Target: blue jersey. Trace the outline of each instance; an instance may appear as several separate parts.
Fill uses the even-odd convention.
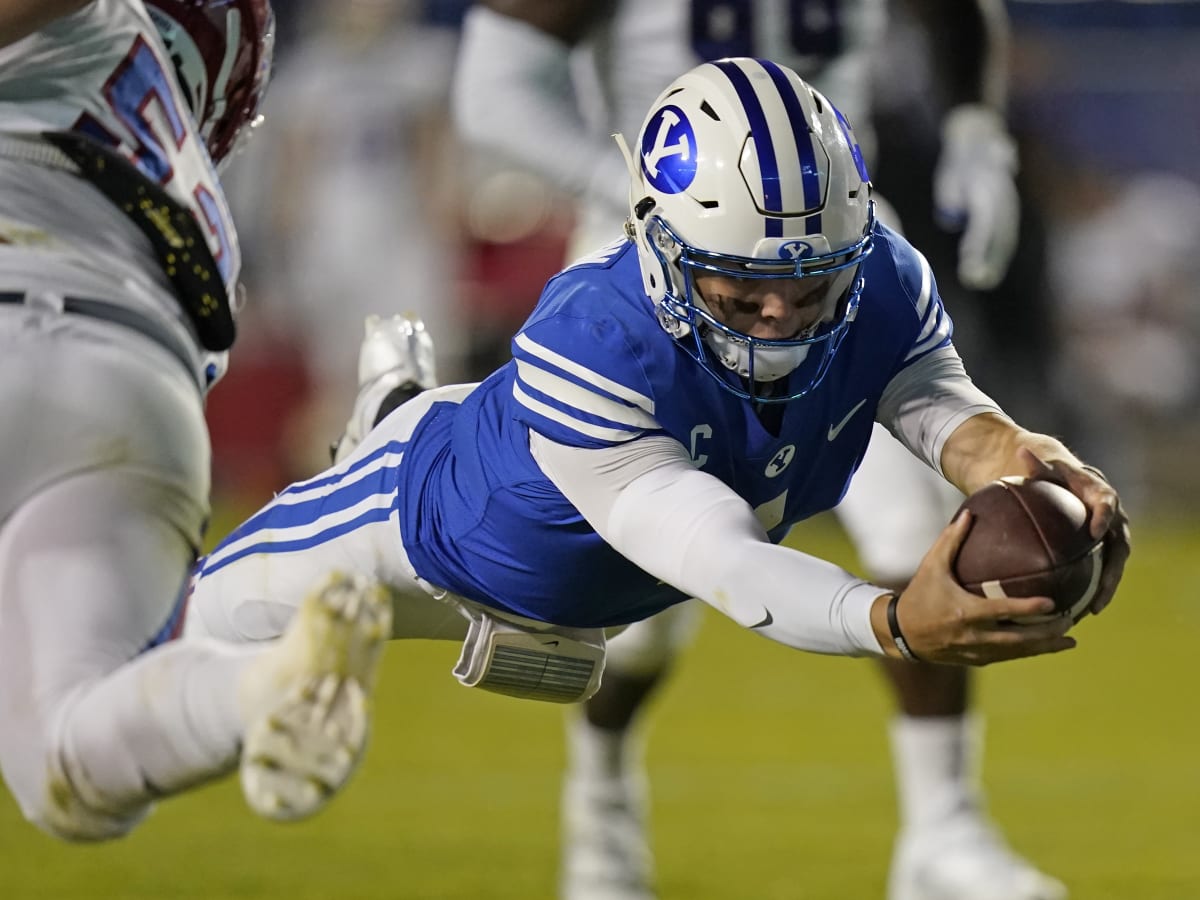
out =
[[[928,266],[907,240],[878,225],[874,250],[864,264],[865,287],[857,315],[823,382],[806,396],[781,406],[769,428],[752,402],[729,393],[657,324],[653,305],[644,292],[635,246],[629,242],[565,270],[548,283],[534,312],[513,340],[514,360],[489,377],[460,404],[436,403],[416,428],[397,471],[398,509],[404,544],[416,572],[426,581],[487,605],[538,620],[579,627],[609,626],[640,620],[686,598],[679,591],[656,581],[609,546],[544,474],[528,450],[531,430],[561,444],[596,449],[654,434],[669,435],[687,448],[695,465],[725,483],[754,508],[773,541],[780,541],[794,523],[837,505],[867,447],[877,406],[885,386],[902,368],[950,341],[951,327]]]

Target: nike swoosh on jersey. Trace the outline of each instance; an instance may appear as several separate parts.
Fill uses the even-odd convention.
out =
[[[764,608],[765,616],[760,622],[750,626],[751,629],[755,629],[765,627],[771,625],[773,622],[773,616],[771,612]]]
[[[835,425],[830,425],[827,436],[827,441],[831,442],[836,439],[843,429],[865,403],[865,398],[857,404],[844,416],[842,420]]]

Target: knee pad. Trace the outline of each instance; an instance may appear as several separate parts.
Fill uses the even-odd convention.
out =
[[[608,642],[607,667],[609,671],[635,677],[646,677],[656,674],[666,668],[682,648],[693,639],[700,622],[701,606],[696,601],[690,600],[675,605],[648,619],[634,623]]]

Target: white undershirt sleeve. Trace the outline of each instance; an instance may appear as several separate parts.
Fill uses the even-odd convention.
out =
[[[966,372],[961,359],[952,345],[932,352],[902,370],[889,383],[883,393],[875,418],[913,453],[942,475],[941,456],[946,441],[956,428],[970,417],[984,413],[1005,415],[997,403],[975,385]]]
[[[575,196],[601,199],[621,214],[628,210],[628,173],[617,144],[611,138],[594,134],[587,126],[578,105],[571,72],[571,47],[529,24],[478,5],[466,14],[457,59],[452,98],[454,122],[459,132],[470,144],[502,153]]]
[[[830,563],[772,543],[747,503],[719,480],[694,468],[683,446],[671,438],[654,435],[602,450],[565,447],[533,432],[530,449],[546,475],[611,546],[644,571],[715,608],[742,625],[788,646],[821,654],[854,655],[883,654],[870,623],[870,605],[883,591]]]

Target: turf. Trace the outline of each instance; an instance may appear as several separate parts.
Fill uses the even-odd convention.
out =
[[[66,847],[23,823],[7,794],[0,792],[0,897],[4,900],[200,900],[290,900],[551,898],[554,894],[562,709],[473,692],[459,687],[449,674],[457,650],[450,646],[415,642],[390,646],[383,676],[374,740],[364,769],[328,812],[308,823],[281,827],[258,821],[243,809],[233,780],[163,804],[131,838],[106,846]],[[977,693],[988,718],[987,784],[993,812],[1016,847],[1071,884],[1074,900],[1191,900],[1200,896],[1200,727],[1196,697],[1200,632],[1200,528],[1190,525],[1141,529],[1123,593],[1105,616],[1079,625],[1080,648],[1061,656],[991,667],[980,674]],[[746,633],[712,613],[660,701],[648,735],[656,851],[663,899],[881,898],[896,815],[884,727],[890,706],[872,664],[798,654]],[[794,538],[814,552],[851,564],[848,547],[827,518],[799,529]]]

